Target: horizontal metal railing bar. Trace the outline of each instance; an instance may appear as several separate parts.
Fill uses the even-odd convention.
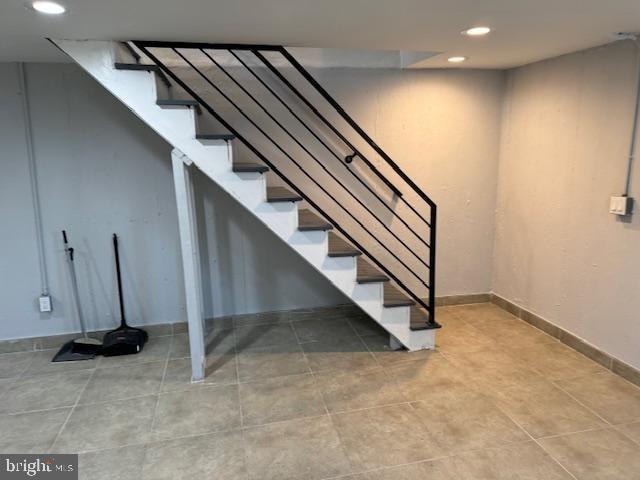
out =
[[[338,103],[292,55],[283,46],[279,50],[282,54],[298,71],[325,99],[345,120],[358,133],[366,140],[369,144],[392,168],[420,197],[432,207],[436,203],[414,183],[388,155],[371,138]]]
[[[247,120],[266,138],[292,162],[310,180],[326,195],[330,198],[334,197],[323,187],[292,157],[259,126],[205,75],[191,62],[175,48],[171,49],[178,55],[199,75],[224,98]],[[430,288],[413,269],[408,266],[382,242],[374,235],[368,231],[366,227],[343,205],[336,201],[335,203],[341,208],[366,232],[373,238],[397,261],[401,264],[427,288]],[[324,216],[340,230],[343,234],[347,235],[336,222],[333,221],[330,216],[323,213]],[[315,206],[307,196],[302,196],[311,204]],[[194,96],[194,98],[201,103],[205,100]],[[184,88],[188,93],[192,94],[193,90]],[[371,257],[366,250],[362,251]],[[235,134],[235,130],[230,132]],[[160,64],[161,67],[165,64]]]
[[[267,67],[271,71],[319,118],[333,131],[335,135],[353,151],[357,153],[360,158],[362,158],[366,165],[375,173],[377,177],[391,189],[398,197],[402,198],[402,192],[373,165],[367,158],[360,154],[357,148],[332,124],[324,117],[310,101],[295,88],[289,81],[267,58],[262,55],[258,49],[251,50]]]
[[[283,47],[274,45],[260,44],[256,45],[252,45],[232,43],[213,43],[185,42],[168,42],[160,41],[138,40],[131,41],[137,46],[151,48],[171,48],[194,49],[217,49],[226,50],[230,49],[239,50],[249,50],[258,49],[264,51],[280,51]]]
[[[291,188],[303,198],[321,215],[329,220],[343,236],[362,252],[379,268],[385,273],[414,300],[430,312],[430,321],[435,322],[434,318],[435,310],[433,285],[425,285],[429,291],[431,300],[428,304],[417,295],[412,292],[401,280],[357,241],[326,213],[316,202],[311,199],[264,155],[220,115],[168,67],[162,62],[144,46],[149,42],[139,42],[132,42],[139,48],[171,78],[196,100],[223,126],[248,148],[252,153],[270,167],[273,172],[278,176]],[[155,47],[162,47],[167,44],[161,42],[153,42]],[[429,277],[434,278],[433,267]],[[435,240],[435,232],[432,232],[432,239]],[[210,48],[212,44],[206,44],[206,48]]]
[[[423,240],[418,233],[383,200],[370,186],[346,165],[338,154],[334,152],[332,148],[298,116],[288,104],[248,65],[234,51],[228,50],[252,75],[260,83],[276,98],[303,127],[327,149],[327,151],[339,161],[351,175],[354,178],[372,195],[409,230],[414,234],[418,241],[422,243],[425,247],[430,248],[429,243]]]
[[[407,265],[375,235],[371,233],[353,213],[339,202],[335,200],[331,194],[323,187],[285,150],[275,141],[259,126],[239,107],[217,86],[192,63],[177,50],[174,47],[173,51],[177,54],[197,73],[226,100],[247,120],[295,165],[308,178],[326,195],[334,200],[337,205],[343,210],[366,232],[375,240],[396,260],[418,279],[422,284],[427,285],[415,271]]]
[[[246,95],[290,138],[311,158],[347,193],[374,218],[378,221],[383,228],[387,231],[402,245],[423,265],[427,268],[430,266],[423,260],[394,232],[360,199],[339,179],[313,154],[277,119],[234,77],[217,61],[213,57],[203,50],[199,50],[235,85]],[[378,238],[371,234],[374,238]],[[379,239],[378,243],[382,243]]]

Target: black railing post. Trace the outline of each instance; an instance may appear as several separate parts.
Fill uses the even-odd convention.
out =
[[[430,237],[429,260],[430,267],[429,272],[429,323],[434,324],[436,323],[435,314],[436,308],[435,301],[436,265],[436,236],[437,214],[437,207],[434,203],[431,207]]]

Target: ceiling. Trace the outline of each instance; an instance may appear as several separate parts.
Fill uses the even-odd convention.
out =
[[[61,16],[45,16],[28,9],[25,0],[0,0],[0,61],[65,61],[64,56],[44,40],[45,37],[76,39],[139,39],[278,44],[290,46],[439,53],[419,63],[419,67],[447,67],[446,58],[454,54],[470,57],[462,66],[476,68],[508,68],[610,42],[613,33],[621,31],[640,31],[640,0],[225,0],[59,0],[69,11]],[[489,25],[494,31],[483,39],[460,36],[460,31],[474,25]]]

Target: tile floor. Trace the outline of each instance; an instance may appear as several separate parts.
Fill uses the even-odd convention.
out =
[[[80,452],[80,479],[163,479],[314,480],[337,478],[353,480],[430,479],[434,480],[505,479],[640,480],[640,389],[490,303],[440,308],[439,319],[444,327],[438,334],[436,352],[389,352],[386,338],[371,321],[354,314],[314,316],[296,322],[265,315],[257,325],[244,318],[235,328],[216,330],[208,337],[208,376],[204,384],[191,384],[188,342],[185,334],[153,337],[140,355],[66,364],[50,364],[54,350],[0,354],[0,452]]]

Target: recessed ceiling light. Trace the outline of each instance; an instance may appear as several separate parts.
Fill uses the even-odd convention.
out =
[[[56,15],[64,13],[66,10],[66,8],[59,4],[51,1],[37,0],[32,3],[33,9],[39,12],[47,14]]]
[[[467,61],[467,57],[461,56],[453,56],[448,58],[448,62],[453,63],[460,63],[465,61],[466,59]]]
[[[492,30],[488,27],[484,27],[480,26],[478,27],[473,27],[466,30],[462,32],[462,34],[472,36],[482,36],[487,34]]]

